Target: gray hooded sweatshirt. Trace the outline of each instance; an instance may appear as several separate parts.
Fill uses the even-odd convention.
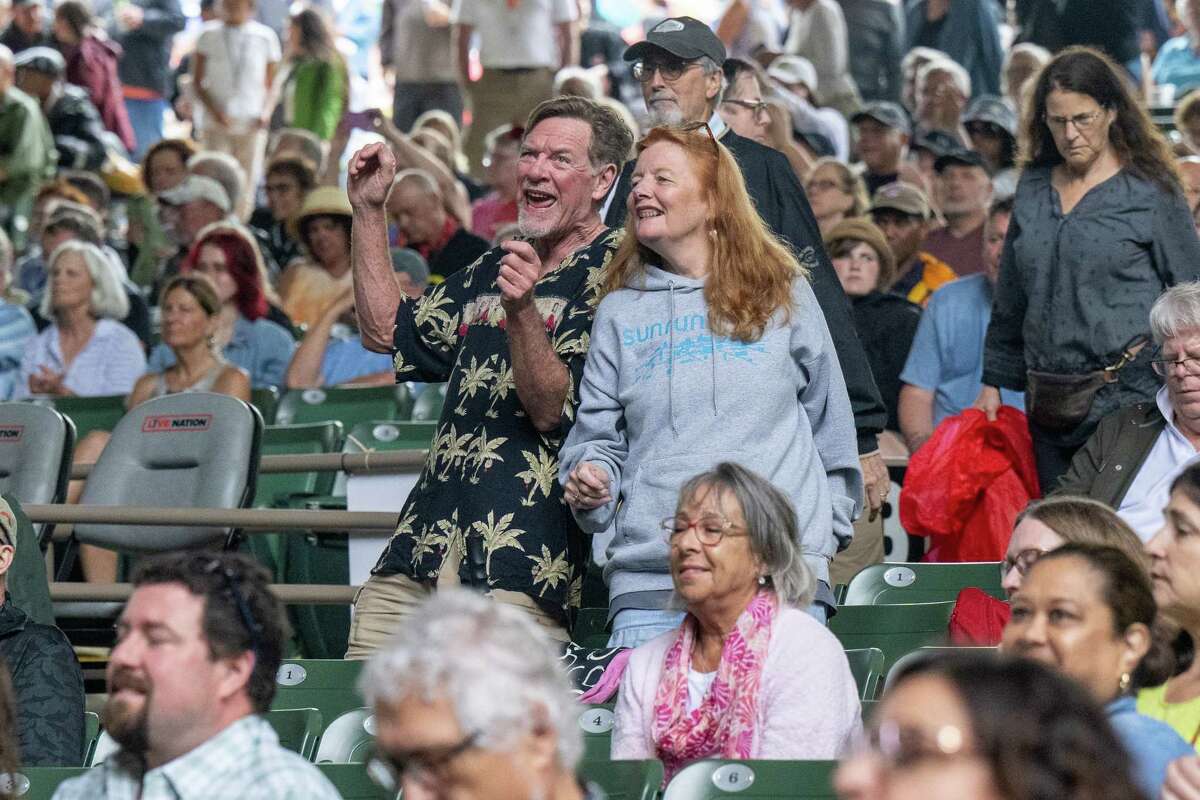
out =
[[[604,573],[611,599],[630,592],[669,591],[668,547],[661,521],[675,513],[680,488],[687,479],[724,461],[734,461],[764,476],[792,498],[796,510],[803,554],[818,578],[827,582],[829,560],[851,537],[863,490],[853,416],[843,377],[821,310],[806,279],[794,280],[791,320],[778,313],[759,340],[749,343],[710,333],[703,282],[649,266],[632,285],[607,295],[597,307],[581,388],[577,418],[560,453],[560,480],[564,483],[577,463],[592,462],[609,473],[612,502],[575,517],[585,531],[596,534],[615,524]]]

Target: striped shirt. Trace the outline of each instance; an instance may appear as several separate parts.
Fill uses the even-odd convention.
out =
[[[108,319],[99,319],[87,344],[76,356],[69,366],[65,364],[59,340],[59,330],[56,324],[51,325],[28,342],[21,364],[19,380],[13,394],[14,399],[30,398],[29,379],[43,367],[60,374],[65,372],[63,386],[76,396],[128,395],[136,381],[146,370],[146,360],[141,343],[135,334],[121,323]]]
[[[221,800],[225,798],[244,800],[337,800],[341,795],[316,767],[297,754],[282,748],[272,727],[260,715],[250,715],[239,720],[188,753],[146,773],[140,778],[120,752],[111,756],[101,765],[60,785],[52,800]]]
[[[21,362],[30,339],[37,333],[31,315],[24,307],[8,302],[0,302],[0,400],[12,399],[15,388],[19,381]]]

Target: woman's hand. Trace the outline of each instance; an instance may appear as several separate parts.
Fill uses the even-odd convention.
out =
[[[996,421],[998,410],[1002,404],[1000,391],[997,387],[984,386],[972,407],[984,411],[989,421]]]
[[[64,375],[53,371],[43,365],[38,372],[31,375],[29,381],[31,394],[39,395],[62,396],[67,393],[63,385]]]
[[[608,475],[603,469],[589,462],[581,462],[570,473],[564,491],[565,499],[574,510],[589,511],[606,504],[611,500]]]

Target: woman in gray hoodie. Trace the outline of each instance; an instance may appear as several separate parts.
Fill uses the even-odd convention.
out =
[[[609,588],[613,646],[633,647],[677,626],[683,613],[670,608],[672,585],[662,520],[674,511],[679,489],[688,478],[723,461],[735,461],[765,476],[792,498],[797,512],[803,556],[822,584],[812,611],[821,620],[834,599],[828,585],[828,563],[837,550],[849,542],[863,492],[850,402],[829,333],[808,281],[812,248],[799,248],[801,263],[770,233],[755,210],[733,157],[704,125],[682,129],[656,128],[639,144],[624,241],[606,272],[581,387],[577,418],[561,451],[560,478],[581,529],[596,534],[612,528],[604,575]],[[723,578],[715,569],[711,579],[718,585]]]

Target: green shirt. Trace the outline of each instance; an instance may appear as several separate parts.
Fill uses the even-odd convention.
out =
[[[15,87],[10,87],[0,100],[0,209],[0,215],[17,251],[23,247],[34,196],[43,181],[53,177],[57,162],[57,154],[46,118],[35,100]]]

